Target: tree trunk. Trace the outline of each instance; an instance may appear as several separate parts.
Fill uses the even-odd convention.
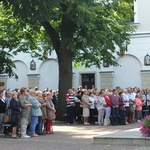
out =
[[[58,57],[59,69],[59,93],[58,100],[59,98],[58,105],[58,109],[57,118],[58,120],[62,120],[64,119],[63,116],[66,112],[66,101],[65,97],[67,93],[69,88],[72,88],[72,58],[69,52],[69,50],[65,49],[67,50],[61,50],[61,52]]]
[[[74,25],[65,15],[63,15],[62,20],[61,34],[60,37],[62,38],[59,38],[59,36],[55,30],[51,25],[49,22],[43,22],[43,24],[42,24],[49,36],[52,42],[58,58],[59,70],[59,85],[58,106],[57,119],[59,120],[63,120],[63,116],[66,112],[66,101],[65,96],[70,88],[72,88],[72,63],[73,57],[71,53],[71,45],[73,44],[72,41],[73,37]],[[66,8],[67,7],[62,8],[65,10]]]

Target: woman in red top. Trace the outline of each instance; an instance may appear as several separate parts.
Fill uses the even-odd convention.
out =
[[[104,93],[105,103],[106,101],[105,109],[104,107],[105,112],[104,125],[106,126],[110,124],[110,115],[111,111],[110,102],[109,94],[110,94],[108,89],[106,89]]]

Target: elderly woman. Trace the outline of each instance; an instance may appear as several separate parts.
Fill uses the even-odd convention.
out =
[[[106,104],[104,107],[105,114],[104,123],[105,127],[106,126],[110,124],[110,120],[111,108],[111,104],[109,96],[109,91],[107,88],[104,92],[104,97]]]
[[[0,90],[0,135],[3,135],[4,131],[4,128],[2,127],[3,119],[7,106],[7,105],[4,99],[3,98],[3,90]]]
[[[45,100],[45,96],[42,91],[36,91],[36,97],[40,104],[41,104],[41,108],[40,106],[42,112],[42,116],[39,116],[38,119],[38,123],[37,127],[38,133],[39,135],[43,135],[44,133],[43,129],[44,125],[44,123],[45,123],[47,118],[46,105],[47,105]]]
[[[83,89],[82,103],[83,107],[83,112],[84,124],[86,125],[90,124],[88,122],[88,118],[90,114],[89,109],[91,105],[90,100],[88,95],[88,91],[85,89]]]
[[[47,134],[53,132],[52,129],[52,123],[55,118],[55,114],[56,110],[55,111],[54,105],[51,98],[52,94],[49,92],[46,93],[47,97],[46,101],[47,107],[46,106],[47,114],[48,117],[46,121],[46,132]]]
[[[29,100],[32,105],[31,110],[31,116],[30,129],[31,133],[32,131],[32,136],[35,137],[36,137],[39,135],[35,133],[35,129],[38,122],[38,117],[41,116],[42,116],[42,112],[40,108],[41,106],[41,105],[35,96],[35,94],[36,94],[34,89],[30,89],[29,92]]]
[[[53,90],[52,93],[52,101],[54,105],[56,111],[57,111],[58,105],[58,95],[57,95],[55,90]]]
[[[12,94],[12,98],[10,102],[11,114],[12,119],[13,117],[12,122],[12,138],[20,138],[16,135],[17,127],[19,126],[20,122],[20,117],[21,109],[19,101],[18,103],[17,95],[18,97],[17,92],[13,92]]]
[[[98,123],[99,125],[103,125],[104,123],[104,119],[103,121],[104,115],[104,107],[106,104],[103,94],[103,91],[100,91],[99,93],[99,97],[97,101],[97,105],[98,115]]]
[[[29,102],[28,97],[28,93],[26,88],[24,87],[23,86],[20,90],[20,94],[19,99],[18,98],[21,108],[21,138],[29,138],[31,137],[27,135],[26,132],[29,119],[30,111],[30,107],[33,105]]]
[[[10,102],[12,98],[12,93],[15,91],[11,89],[8,89],[6,92],[6,96],[5,100],[7,105],[10,106]]]

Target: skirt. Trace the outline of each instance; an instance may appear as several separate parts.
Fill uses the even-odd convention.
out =
[[[83,108],[83,117],[89,117],[89,108]]]

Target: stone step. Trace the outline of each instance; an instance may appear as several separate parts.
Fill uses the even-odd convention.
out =
[[[134,128],[136,129],[125,130],[123,131],[110,134],[103,135],[99,136],[93,137],[95,145],[96,144],[113,145],[124,145],[137,146],[135,145],[144,146],[150,146],[150,137],[146,137],[142,136],[142,135],[139,130],[141,129],[139,128]]]

